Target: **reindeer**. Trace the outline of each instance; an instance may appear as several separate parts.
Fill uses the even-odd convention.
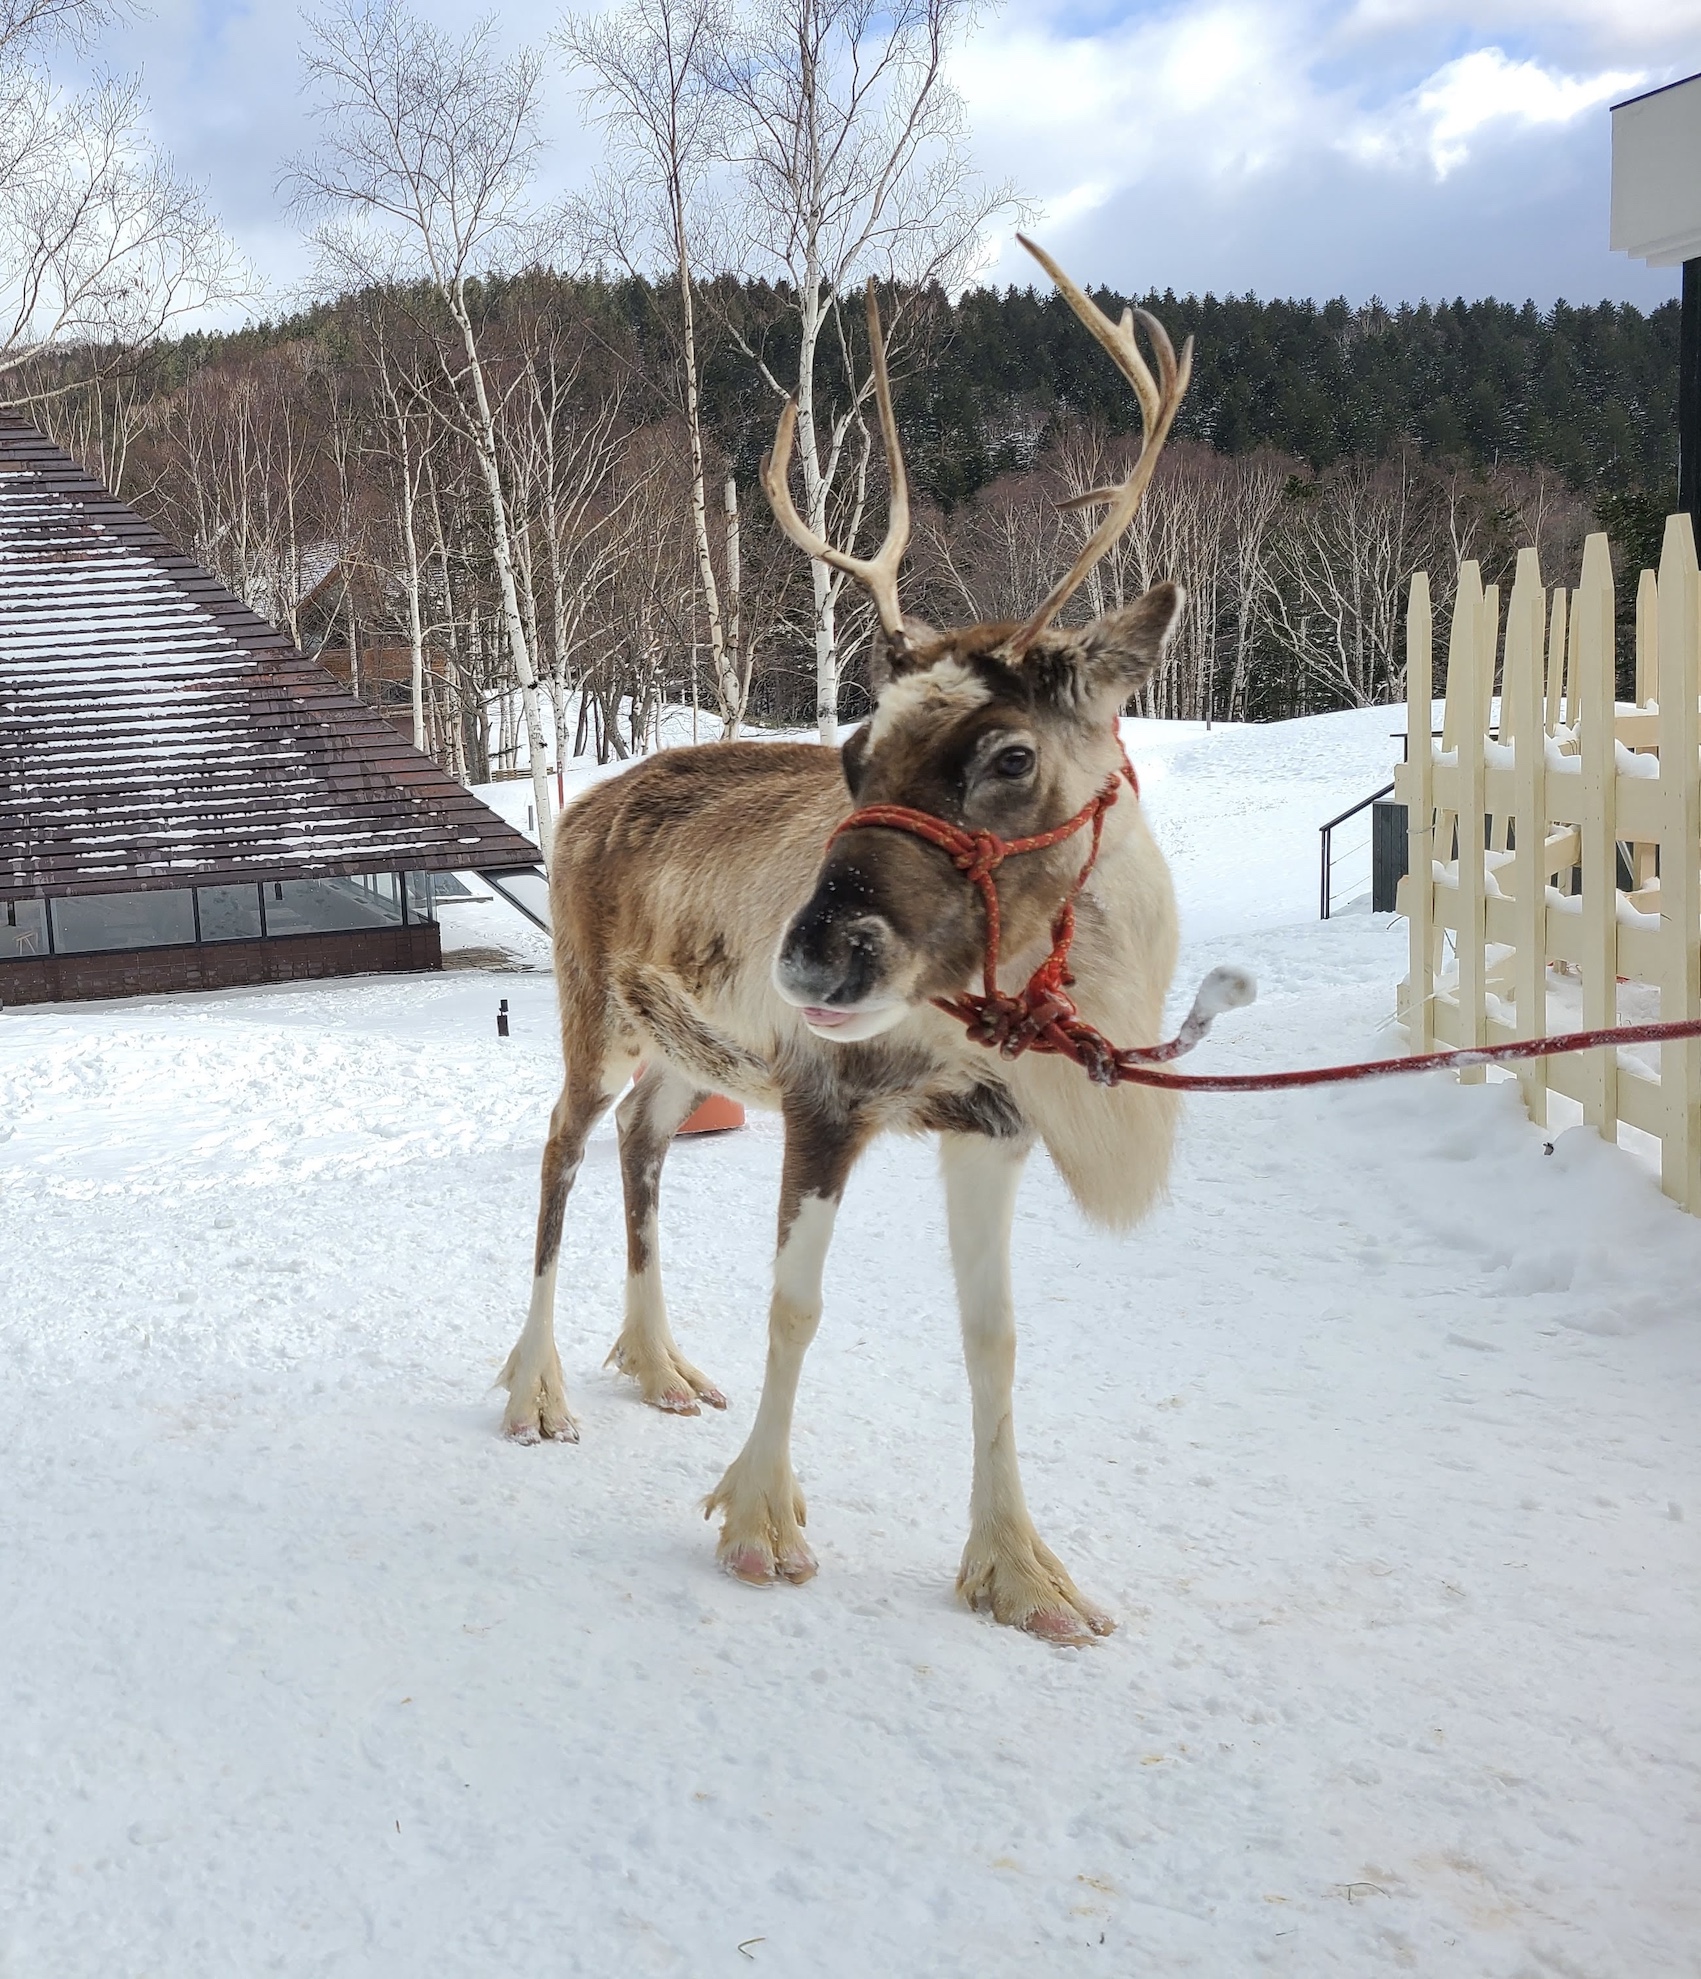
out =
[[[1015,1327],[1008,1248],[1019,1175],[1039,1141],[1086,1215],[1116,1229],[1134,1225],[1165,1186],[1177,1096],[1145,1085],[1103,1089],[1062,1058],[990,1052],[935,1002],[962,990],[981,960],[994,893],[1005,961],[1015,971],[1045,954],[1062,901],[1074,901],[1071,991],[1082,1017],[1135,1044],[1155,1042],[1178,945],[1172,883],[1132,789],[1110,802],[1124,765],[1115,719],[1162,661],[1184,594],[1170,581],[1080,628],[1058,629],[1054,618],[1134,516],[1189,380],[1191,341],[1179,360],[1157,319],[1138,312],[1159,363],[1154,380],[1127,312],[1113,324],[1040,248],[1024,241],[1137,393],[1145,445],[1126,482],[1080,499],[1108,509],[1072,567],[1027,620],[939,631],[902,615],[896,577],[909,537],[909,501],[872,281],[867,295],[874,387],[890,476],[889,528],[869,561],[836,550],[800,519],[786,483],[797,406],[785,406],[762,482],[786,535],[867,587],[883,628],[873,715],[835,753],[815,745],[719,744],[657,753],[571,805],[557,824],[549,882],[565,1073],[543,1154],[530,1315],[503,1371],[506,1434],[520,1442],[578,1440],[553,1333],[562,1216],[592,1127],[643,1064],[616,1112],[628,1248],[623,1324],[609,1358],[657,1409],[687,1416],[726,1400],[674,1343],[656,1248],[658,1184],[670,1138],[711,1090],[781,1113],[785,1139],[765,1379],[750,1436],[703,1506],[722,1517],[718,1559],[744,1583],[805,1582],[817,1572],[789,1450],[801,1364],[821,1319],[823,1266],[848,1174],[872,1138],[886,1130],[937,1134],[973,1414],[971,1525],[956,1585],[968,1605],[1055,1642],[1080,1643],[1114,1628],[1037,1535],[1021,1487],[1012,1421]],[[1003,841],[1039,833],[1096,804],[1097,863],[1075,897],[1084,844],[1076,835],[999,867],[982,894],[926,839],[845,818],[847,789],[857,807],[897,805]]]

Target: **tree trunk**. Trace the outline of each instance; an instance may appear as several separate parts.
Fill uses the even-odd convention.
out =
[[[811,563],[812,591],[815,605],[814,638],[816,669],[816,719],[819,739],[824,746],[837,747],[838,737],[839,661],[836,637],[836,596],[829,567],[818,560]]]
[[[685,230],[684,196],[676,173],[669,180],[682,316],[684,369],[688,434],[691,453],[691,497],[692,523],[713,666],[726,740],[736,736],[741,712],[738,702],[738,671],[735,654],[728,650],[708,534],[704,458],[699,406],[698,368],[695,346],[693,286]]]
[[[737,481],[729,474],[724,486],[724,504],[726,523],[726,557],[729,603],[727,657],[733,671],[732,713],[728,714],[723,694],[723,740],[734,740],[738,738],[747,700],[749,672],[741,651],[742,619],[742,574]],[[696,696],[695,659],[693,665],[693,692]]]
[[[421,603],[421,565],[417,542],[414,467],[408,438],[406,416],[398,404],[396,408],[402,496],[402,537],[406,562],[405,585],[408,615],[413,736],[413,746],[424,753],[427,747],[424,648]]]
[[[510,653],[519,683],[527,736],[540,848],[546,871],[549,861],[552,813],[543,728],[537,698],[537,680],[525,632],[516,584],[506,499],[501,480],[494,421],[473,326],[459,289],[449,297],[463,340],[477,413],[474,448],[485,483],[491,510],[493,550]]]
[[[546,474],[543,521],[550,585],[552,662],[547,677],[554,722],[557,771],[563,770],[567,755],[567,723],[568,675],[570,638],[565,575],[562,558],[556,480],[553,421],[546,426]]]
[[[817,269],[811,259],[800,299],[800,349],[798,361],[797,431],[805,498],[805,517],[812,531],[827,537],[828,480],[822,468],[814,405],[814,368],[816,348],[824,319]],[[816,717],[819,739],[826,746],[837,746],[839,678],[839,660],[836,638],[836,591],[830,566],[812,558],[813,639],[816,677]]]

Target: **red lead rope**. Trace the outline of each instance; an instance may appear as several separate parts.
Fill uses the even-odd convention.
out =
[[[1352,1081],[1382,1076],[1519,1061],[1606,1046],[1663,1043],[1701,1036],[1701,1019],[1674,1022],[1600,1028],[1475,1048],[1454,1049],[1380,1060],[1261,1074],[1227,1075],[1167,1074],[1151,1070],[1136,1061],[1157,1059],[1169,1049],[1164,1046],[1116,1054],[1117,1069],[1113,1083],[1125,1082],[1197,1091],[1234,1092],[1268,1091]]]
[[[1132,1083],[1197,1091],[1254,1092],[1345,1082],[1388,1075],[1513,1062],[1607,1046],[1660,1043],[1701,1037],[1701,1020],[1599,1028],[1503,1044],[1272,1073],[1232,1075],[1177,1074],[1152,1069],[1195,1048],[1222,1010],[1252,1000],[1251,980],[1233,969],[1211,971],[1178,1035],[1162,1045],[1119,1049],[1082,1018],[1066,990],[1074,981],[1067,964],[1075,930],[1075,904],[1099,857],[1105,815],[1117,799],[1123,775],[1138,797],[1138,779],[1124,747],[1122,767],[1076,815],[1047,832],[1007,841],[986,830],[970,831],[929,813],[899,805],[875,804],[855,811],[836,828],[828,845],[849,831],[874,826],[906,831],[941,849],[982,895],[985,920],[982,993],[932,999],[937,1008],[963,1023],[970,1038],[1012,1059],[1028,1051],[1067,1057],[1102,1086]],[[1052,919],[1050,950],[1019,995],[1000,990],[996,979],[1001,939],[1000,905],[993,875],[1006,858],[1059,845],[1084,828],[1091,828],[1089,854]]]

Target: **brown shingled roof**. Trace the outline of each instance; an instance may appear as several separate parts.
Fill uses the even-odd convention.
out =
[[[0,410],[0,899],[402,870],[495,869],[537,865],[538,850],[372,711],[15,414]]]

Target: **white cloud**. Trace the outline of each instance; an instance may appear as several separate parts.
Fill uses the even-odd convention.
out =
[[[1055,226],[1066,226],[1077,217],[1093,212],[1104,205],[1111,195],[1113,188],[1101,179],[1084,183],[1048,199],[1046,206],[1046,217]]]
[[[1614,70],[1583,78],[1553,72],[1530,60],[1514,61],[1497,47],[1489,47],[1446,63],[1384,116],[1366,121],[1342,146],[1364,162],[1400,163],[1421,155],[1440,181],[1469,160],[1475,141],[1490,132],[1565,125],[1631,91],[1646,79],[1643,72]]]
[[[1090,178],[1121,185],[1163,156],[1182,132],[1203,169],[1233,168],[1250,156],[1281,155],[1305,118],[1305,102],[1269,84],[1298,68],[1291,16],[1272,6],[1195,6],[1156,20],[1135,18],[1099,34],[1071,35],[1054,27],[1036,8],[1014,8],[988,25],[953,61],[953,79],[965,95],[979,150],[1029,154],[1033,165],[1075,185]]]
[[[1566,237],[1554,236],[1551,281],[1519,274],[1535,291],[1654,296],[1667,288],[1605,250],[1606,105],[1644,82],[1680,74],[1701,0],[1408,0],[1213,0],[1140,10],[1086,27],[1047,0],[1016,0],[959,56],[954,72],[968,102],[979,160],[994,176],[1013,176],[1045,209],[1048,240],[1069,252],[1077,241],[1120,263],[1083,269],[1090,279],[1240,289],[1273,281],[1290,293],[1409,294],[1479,288],[1494,263],[1478,236],[1516,210],[1543,208],[1545,230],[1568,208]],[[1008,246],[994,266],[997,279],[1026,281],[1025,258]],[[1443,183],[1481,183],[1475,206],[1437,198]],[[1403,278],[1396,245],[1403,238],[1426,243]],[[1633,18],[1636,31],[1615,47],[1614,35]],[[1445,274],[1450,240],[1457,275]]]

